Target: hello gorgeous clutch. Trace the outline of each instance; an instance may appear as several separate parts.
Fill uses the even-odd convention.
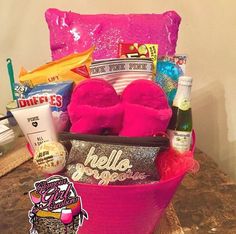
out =
[[[103,185],[132,184],[140,184],[153,182],[158,180],[159,178],[155,165],[155,160],[159,153],[169,148],[169,139],[164,135],[153,137],[131,137],[107,136],[66,133],[62,133],[59,137],[61,142],[65,145],[69,152],[69,156],[66,165],[65,175],[75,181],[86,183]]]

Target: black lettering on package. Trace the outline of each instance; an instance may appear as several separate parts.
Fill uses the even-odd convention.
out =
[[[101,66],[97,67],[91,68],[91,74],[95,75],[96,74],[103,73],[107,72],[105,70],[105,66]]]
[[[125,70],[125,64],[113,64],[109,65],[109,71],[120,71]]]
[[[134,63],[130,63],[129,66],[129,70],[147,70],[147,64],[140,64]]]
[[[27,118],[28,122],[38,121],[40,119],[38,118],[40,117],[37,116],[33,117]]]

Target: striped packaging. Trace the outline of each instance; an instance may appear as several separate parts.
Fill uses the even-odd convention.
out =
[[[128,85],[133,81],[138,79],[142,79],[153,80],[153,63],[151,59],[143,58],[128,58],[126,59],[118,59],[100,60],[93,62],[91,66],[91,78],[101,78],[105,80],[113,86],[118,94],[121,94],[127,85]]]

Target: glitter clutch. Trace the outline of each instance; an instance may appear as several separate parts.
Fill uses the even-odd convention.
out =
[[[153,137],[130,137],[110,136],[90,135],[82,134],[62,133],[59,137],[61,142],[65,145],[69,152],[69,156],[67,161],[65,175],[75,181],[92,184],[107,185],[140,184],[150,183],[158,180],[159,178],[155,165],[155,160],[159,153],[169,148],[169,139],[164,135]]]

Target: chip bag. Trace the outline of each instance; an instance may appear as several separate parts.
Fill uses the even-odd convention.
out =
[[[73,85],[73,81],[64,81],[62,82],[55,82],[42,84],[38,85],[31,89],[26,86],[20,86],[16,84],[15,87],[19,91],[16,96],[18,96],[17,101],[19,107],[26,107],[40,104],[45,103],[49,103],[52,113],[54,123],[56,127],[57,131],[63,131],[68,127],[69,123],[69,118],[67,110],[67,107],[70,101]]]
[[[28,72],[23,68],[20,74],[19,80],[22,84],[27,85],[30,87],[33,87],[39,84],[68,80],[72,80],[76,83],[78,83],[86,78],[90,78],[89,73],[90,65],[92,61],[92,54],[94,49],[93,47],[82,53],[78,53],[69,55],[61,59],[51,62],[39,67],[32,71]]]

